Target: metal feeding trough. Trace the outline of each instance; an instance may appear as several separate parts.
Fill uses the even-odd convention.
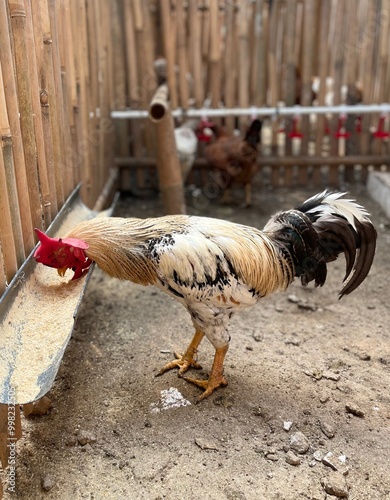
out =
[[[25,404],[38,400],[50,390],[55,378],[67,345],[72,333],[79,306],[92,272],[93,265],[86,275],[75,281],[69,281],[69,277],[61,278],[55,270],[36,263],[32,252],[10,284],[0,301],[0,403],[7,404],[10,400],[10,394],[15,404]],[[100,212],[90,210],[81,201],[78,187],[73,192],[47,231],[50,236],[65,236],[73,226],[82,221],[96,217],[108,216],[112,214],[117,199],[117,195],[110,209]]]

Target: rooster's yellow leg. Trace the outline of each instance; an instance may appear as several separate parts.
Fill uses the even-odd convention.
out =
[[[200,395],[197,399],[200,401],[207,397],[217,388],[223,386],[227,386],[228,384],[227,380],[223,377],[223,367],[224,359],[228,350],[228,345],[218,348],[217,347],[215,354],[213,363],[209,378],[208,380],[202,380],[196,379],[189,377],[184,377],[185,380],[194,384],[201,388],[205,389],[205,392]]]
[[[198,347],[200,343],[204,336],[203,332],[197,330],[186,351],[184,355],[181,355],[175,352],[176,359],[170,362],[163,366],[158,375],[160,375],[171,369],[175,368],[179,368],[179,375],[181,375],[187,371],[191,367],[198,369],[202,368],[197,362],[197,355]]]

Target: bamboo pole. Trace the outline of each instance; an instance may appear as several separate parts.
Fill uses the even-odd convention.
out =
[[[72,29],[74,38],[78,40],[76,47],[77,75],[79,84],[78,107],[79,120],[77,132],[78,152],[79,153],[81,177],[82,183],[81,194],[84,201],[88,206],[93,206],[94,202],[93,179],[93,173],[91,159],[90,129],[89,126],[89,113],[90,109],[89,100],[90,74],[89,76],[88,57],[87,20],[85,3],[81,2],[75,5],[71,2],[73,9],[73,25]]]
[[[189,0],[188,3],[189,28],[190,38],[190,59],[192,62],[192,71],[194,82],[194,91],[195,105],[198,107],[202,106],[204,101],[204,87],[202,71],[201,40],[200,20],[198,10],[198,0]]]
[[[170,0],[160,0],[160,6],[162,27],[163,33],[164,51],[167,62],[167,72],[171,106],[175,109],[178,105],[178,100],[176,86],[175,63],[175,57],[172,27],[170,5]]]
[[[7,109],[8,118],[9,122],[9,130],[3,134],[3,148],[4,162],[9,175],[15,176],[16,183],[13,186],[15,189],[14,193],[9,193],[11,199],[16,205],[16,199],[20,212],[20,216],[23,238],[23,244],[19,241],[16,234],[16,245],[20,245],[20,253],[23,249],[26,256],[34,246],[33,225],[30,209],[30,193],[28,189],[27,173],[25,167],[25,163],[23,145],[21,135],[16,85],[13,62],[13,57],[10,40],[10,35],[7,22],[8,18],[6,15],[0,15],[0,47],[1,45],[0,57],[4,82],[5,97]],[[7,12],[7,4],[6,0],[0,0],[0,11]],[[12,178],[12,185],[14,181]]]
[[[54,0],[48,0],[50,28],[50,32],[52,41],[52,58],[54,82],[54,95],[57,102],[57,111],[58,127],[56,131],[58,135],[57,139],[58,143],[58,155],[57,159],[58,163],[57,167],[63,179],[63,200],[62,204],[72,191],[74,187],[73,170],[70,155],[65,153],[66,149],[66,132],[69,126],[65,117],[62,79],[61,76],[61,67],[59,45],[59,30],[58,1]]]
[[[1,275],[4,276],[3,269],[5,270],[5,275],[9,283],[24,259],[24,255],[22,242],[21,223],[19,215],[19,207],[17,201],[16,188],[13,169],[7,174],[2,152],[0,155],[0,186],[2,186],[2,190],[0,198],[0,239],[2,258],[2,262],[0,268]],[[1,66],[0,63],[0,133],[2,138],[3,146],[7,136],[10,137],[10,133],[7,115]],[[15,245],[15,232],[17,236],[17,242],[21,248],[17,249]],[[0,296],[5,288],[1,285]],[[13,199],[10,199],[10,195],[13,195]]]
[[[150,104],[149,113],[150,118],[155,125],[157,140],[157,166],[159,178],[159,183],[165,214],[181,214],[186,212],[183,183],[181,169],[177,153],[174,135],[174,129],[173,118],[170,112],[168,102],[168,88],[166,84],[162,84],[157,90]]]
[[[2,214],[0,228],[0,232],[6,241],[2,243],[5,270],[8,283],[16,272],[17,268],[21,266],[26,256],[23,243],[23,229],[20,214],[20,207],[17,192],[17,184],[15,174],[12,151],[12,139],[10,125],[8,119],[2,68],[0,60],[0,129],[2,150],[0,156],[0,171],[2,191],[0,203],[1,204],[0,213]]]
[[[248,31],[248,15],[247,0],[240,0],[239,4],[238,23],[238,55],[240,63],[240,68],[238,74],[238,103],[240,107],[247,107],[249,104],[249,84],[250,80],[249,75],[249,60],[248,56],[249,52]],[[245,132],[243,128],[247,126],[247,122],[242,119],[239,120],[241,132]]]
[[[22,134],[26,174],[28,181],[27,187],[28,187],[31,217],[34,227],[42,228],[42,208],[40,202],[40,197],[36,155],[36,145],[31,96],[31,86],[28,59],[26,25],[26,14],[23,1],[19,0],[13,2],[9,4],[13,38],[14,42],[14,54],[17,86],[18,92],[19,113],[20,125]]]
[[[253,98],[253,104],[257,106],[263,106],[266,102],[266,52],[265,48],[264,17],[264,0],[256,0],[254,14],[254,42],[253,63],[251,83],[251,94]]]
[[[225,25],[226,29],[225,40],[224,67],[224,103],[227,108],[234,107],[235,103],[237,79],[237,66],[231,62],[237,60],[236,55],[235,39],[234,12],[234,5],[230,2],[225,5]],[[226,128],[229,133],[232,133],[235,125],[235,121],[234,117],[226,117],[225,124],[226,122]]]
[[[31,85],[34,90],[31,95],[35,134],[37,159],[39,176],[39,181],[41,201],[43,207],[44,227],[48,227],[52,220],[51,199],[49,177],[46,160],[44,134],[41,110],[41,88],[38,77],[38,65],[42,65],[43,53],[42,48],[35,41],[33,25],[34,18],[32,16],[31,5],[29,0],[25,0],[24,4],[26,13],[26,27],[27,37],[29,41],[27,45],[30,75]]]
[[[117,1],[112,3],[112,12],[110,22],[108,27],[112,31],[107,36],[112,38],[114,46],[118,48],[114,52],[112,61],[115,99],[114,104],[119,109],[125,109],[127,103],[132,109],[134,101],[134,94],[137,84],[136,57],[131,5],[129,1],[123,2],[123,12],[120,8]],[[115,126],[116,147],[115,151],[117,155],[122,156],[130,153],[129,142],[129,129],[136,124],[133,122],[122,122],[116,121]],[[131,179],[127,172],[122,176],[121,183],[122,189],[127,190],[131,189]],[[106,63],[109,71],[109,57]],[[125,66],[123,63],[123,58],[126,62]],[[123,27],[121,21],[123,17]],[[124,54],[121,48],[124,48]],[[127,84],[127,93],[126,90],[126,82]]]
[[[210,32],[209,37],[210,43],[208,59],[209,65],[209,85],[211,96],[211,105],[214,107],[218,107],[220,100],[220,41],[219,18],[219,9],[218,2],[211,2],[209,10],[209,22]]]
[[[51,31],[49,5],[47,1],[41,0],[33,5],[33,9],[40,9],[41,21],[41,26],[44,50],[43,73],[44,82],[43,91],[47,93],[42,95],[42,113],[44,132],[46,139],[46,156],[49,167],[53,173],[51,181],[54,185],[57,207],[60,208],[65,201],[63,173],[61,169],[60,122],[58,108],[60,104],[56,94],[56,88],[54,72],[53,55],[53,40]]]
[[[183,109],[187,109],[189,104],[189,91],[187,77],[188,70],[187,63],[186,37],[185,32],[186,27],[185,22],[184,9],[183,2],[176,2],[177,17],[176,21],[177,23],[177,53],[179,72],[179,86],[180,104]]]

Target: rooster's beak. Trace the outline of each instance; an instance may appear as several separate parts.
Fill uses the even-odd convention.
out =
[[[57,271],[59,275],[59,276],[64,277],[65,274],[68,268],[65,265],[65,267],[57,269]]]

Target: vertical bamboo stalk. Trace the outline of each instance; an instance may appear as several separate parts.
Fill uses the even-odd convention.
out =
[[[286,20],[286,30],[284,38],[285,70],[284,87],[283,92],[286,105],[291,106],[297,104],[297,90],[300,91],[297,86],[299,82],[297,77],[299,73],[298,65],[295,59],[295,47],[293,42],[295,39],[295,23],[297,11],[297,0],[292,0],[287,3]],[[289,136],[289,134],[292,130],[292,119],[287,119],[285,122],[285,131],[286,135],[285,144],[285,155],[290,156],[292,155],[292,140]],[[285,186],[292,186],[292,180],[293,166],[285,166]]]
[[[175,57],[171,17],[170,0],[160,0],[160,4],[161,18],[163,33],[164,50],[167,63],[167,69],[169,89],[171,106],[174,110],[178,104],[178,100],[176,87],[175,64]]]
[[[2,261],[0,264],[0,271],[1,277],[4,277],[3,268],[5,271],[5,276],[9,284],[18,269],[18,260],[20,265],[24,258],[22,241],[21,224],[17,202],[15,179],[14,180],[13,170],[7,174],[4,162],[2,151],[0,155],[0,186],[2,186],[2,190],[0,198],[0,238]],[[2,73],[0,63],[0,131],[3,141],[10,135],[4,92]],[[21,249],[17,249],[15,245],[15,232],[18,237],[18,243]],[[1,282],[0,287],[0,297],[3,292],[5,283]],[[9,195],[14,195],[13,201]]]
[[[56,198],[58,209],[62,206],[65,201],[63,172],[61,171],[60,124],[58,109],[59,103],[56,93],[53,58],[53,41],[50,23],[50,13],[47,1],[42,0],[33,4],[33,15],[39,15],[34,13],[40,6],[41,26],[41,36],[43,40],[43,69],[42,73],[43,83],[42,87],[43,91],[47,96],[43,94],[42,107],[42,114],[44,131],[46,139],[46,158],[52,173],[50,181],[52,186],[54,184]]]
[[[191,45],[190,46],[190,57],[192,61],[192,70],[194,82],[194,91],[195,105],[198,107],[202,106],[204,99],[204,86],[202,72],[201,43],[201,37],[200,22],[198,10],[198,0],[189,0],[188,5],[189,27]]]
[[[240,63],[240,67],[238,75],[238,103],[240,107],[249,107],[249,61],[248,56],[249,52],[248,33],[248,17],[247,0],[240,0],[239,4],[238,25],[238,38],[239,36],[238,45],[239,45],[238,54]],[[240,128],[244,129],[244,125],[247,125],[247,121],[240,118]]]
[[[11,135],[6,138],[7,133],[3,133],[3,147],[4,162],[9,173],[15,175],[16,180],[17,198],[14,193],[10,194],[13,200],[18,200],[18,205],[20,209],[23,238],[23,245],[19,246],[21,252],[23,247],[26,256],[34,245],[32,216],[30,210],[30,193],[28,189],[27,173],[25,167],[25,163],[23,145],[21,135],[16,85],[13,62],[13,57],[10,40],[10,35],[7,22],[8,18],[6,15],[0,15],[0,45],[1,47],[0,56],[5,93],[5,97]],[[7,12],[7,5],[6,0],[0,0],[0,9],[3,13]],[[16,245],[20,244],[20,241],[16,241]],[[4,144],[6,139],[6,147]]]
[[[265,44],[264,21],[264,0],[256,0],[255,4],[254,19],[254,42],[253,63],[251,83],[251,94],[253,97],[253,103],[257,106],[264,106],[266,102],[266,55]]]
[[[337,4],[335,12],[335,30],[333,39],[333,43],[335,48],[333,56],[333,66],[331,71],[334,76],[334,104],[337,105],[341,103],[341,86],[343,74],[343,53],[340,49],[343,45],[345,12],[345,0],[340,0]],[[332,121],[331,130],[330,151],[331,155],[337,155],[340,153],[339,148],[340,144],[338,138],[334,136],[338,126],[339,116],[333,116]],[[338,166],[330,166],[329,173],[329,185],[334,186],[338,185],[339,181],[338,176]]]
[[[320,81],[320,85],[318,95],[318,103],[321,107],[325,104],[326,88],[326,81],[328,69],[328,41],[331,6],[329,1],[323,1],[321,5],[321,22],[319,26],[319,46],[323,48],[319,53],[319,57],[318,64],[319,72],[318,76]],[[316,146],[316,153],[319,157],[322,153],[325,124],[325,118],[322,114],[317,117]],[[317,167],[314,172],[315,180],[316,183],[320,181],[319,177],[320,171]]]
[[[42,228],[42,208],[40,202],[40,194],[37,168],[35,135],[31,97],[31,85],[30,78],[27,45],[28,43],[26,29],[26,14],[23,1],[19,0],[9,4],[12,30],[14,42],[14,53],[20,118],[20,123],[23,141],[26,175],[27,175],[31,217],[34,227]]]
[[[226,107],[231,108],[235,106],[236,89],[237,81],[237,66],[231,62],[237,60],[235,51],[236,49],[234,41],[235,41],[234,34],[235,34],[234,23],[234,5],[229,1],[225,6],[225,42],[224,65],[224,95],[225,99],[224,103]],[[229,133],[233,132],[235,121],[235,117],[226,117],[226,127]]]
[[[43,125],[41,111],[41,89],[38,78],[38,59],[41,64],[42,58],[42,51],[35,41],[33,27],[33,21],[30,0],[25,0],[26,22],[26,27],[27,37],[29,41],[27,45],[31,85],[34,90],[31,97],[34,122],[36,146],[41,201],[43,208],[44,224],[47,228],[52,219],[50,189],[49,178],[46,161]]]
[[[186,38],[185,31],[185,24],[184,7],[182,2],[177,2],[176,6],[177,12],[177,49],[179,73],[179,86],[180,104],[183,109],[187,109],[189,102],[189,93],[187,77],[188,70],[187,63]]]
[[[210,30],[210,40],[209,61],[210,81],[211,103],[212,107],[218,107],[220,100],[220,43],[219,20],[219,9],[218,2],[210,2],[209,16],[210,20],[209,24]]]
[[[69,154],[65,154],[65,134],[68,129],[68,125],[65,118],[65,114],[62,83],[61,72],[61,67],[59,45],[59,28],[58,1],[54,0],[48,0],[51,40],[52,38],[52,58],[54,81],[54,86],[55,98],[57,102],[58,124],[59,128],[58,133],[58,169],[60,170],[63,181],[64,201],[74,188],[73,175],[73,169]]]
[[[10,125],[8,119],[3,75],[1,61],[0,62],[0,130],[2,150],[0,154],[0,171],[2,191],[0,198],[0,211],[1,215],[0,233],[5,240],[2,244],[5,270],[8,283],[11,280],[18,267],[22,265],[26,255],[24,251],[22,225],[17,190],[17,183],[15,174],[12,150],[12,139]]]
[[[98,63],[97,59],[98,55],[97,26],[99,26],[99,38],[102,38],[101,25],[97,25],[96,10],[98,2],[86,3],[87,39],[87,43],[88,51],[85,55],[87,60],[90,86],[89,95],[89,103],[88,112],[89,116],[88,125],[88,138],[90,146],[90,153],[89,160],[94,167],[94,172],[91,181],[91,197],[94,204],[104,183],[103,177],[98,167],[99,163],[98,152],[99,135],[98,122],[98,118],[96,114],[98,107],[98,94],[99,80]]]
[[[93,206],[94,202],[93,183],[93,173],[90,158],[89,123],[89,89],[90,85],[88,61],[88,48],[86,7],[84,1],[77,4],[71,2],[73,18],[72,27],[73,37],[79,41],[76,45],[76,57],[77,65],[76,69],[79,86],[78,105],[77,111],[78,115],[77,132],[77,138],[80,172],[82,183],[81,194],[85,203],[89,206]]]

